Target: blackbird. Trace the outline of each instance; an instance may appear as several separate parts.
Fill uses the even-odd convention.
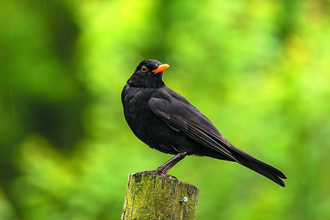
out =
[[[257,159],[237,148],[224,138],[215,127],[208,118],[182,96],[174,91],[166,87],[162,79],[163,71],[167,69],[169,65],[160,63],[158,60],[148,59],[143,61],[139,64],[123,89],[121,97],[124,110],[124,116],[131,130],[137,137],[151,148],[155,149],[164,153],[176,155],[155,170],[136,173],[135,175],[148,174],[155,174],[171,178],[176,178],[167,173],[173,166],[188,155],[206,156],[218,159],[236,162],[268,178],[281,186],[285,186],[283,180],[287,178],[281,171]]]

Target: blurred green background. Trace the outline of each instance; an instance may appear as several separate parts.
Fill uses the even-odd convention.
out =
[[[87,220],[120,219],[128,175],[135,172],[154,169],[171,157],[149,148],[135,137],[124,120],[120,96],[122,88],[140,61],[151,58],[170,65],[163,78],[167,86],[182,94],[205,114],[232,144],[283,171],[288,177],[286,188],[282,188],[263,177],[237,164],[200,157],[188,157],[169,172],[182,180],[193,184],[201,189],[197,219],[255,219],[330,219],[330,165],[329,156],[330,119],[330,0],[250,0],[227,1],[221,0],[164,0],[160,1],[142,0],[105,0],[81,1],[49,0],[21,1],[0,1],[0,118],[0,220]]]

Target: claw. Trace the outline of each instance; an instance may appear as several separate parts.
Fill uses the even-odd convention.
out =
[[[178,179],[174,176],[167,174],[166,174],[161,171],[157,169],[158,170],[146,171],[138,172],[133,175],[136,176],[137,176],[145,174],[157,175],[172,179],[176,179],[176,180]]]

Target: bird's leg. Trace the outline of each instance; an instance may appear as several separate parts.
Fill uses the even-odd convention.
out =
[[[159,175],[164,177],[178,179],[174,176],[173,176],[166,174],[173,166],[183,159],[184,159],[187,153],[188,152],[184,152],[176,155],[155,170],[150,171],[146,171],[135,173],[134,175],[150,174]]]
[[[174,160],[173,159],[171,163],[167,165],[165,169],[164,168],[162,172],[165,174],[175,165],[179,162],[186,157],[187,152],[183,152],[185,153],[180,153],[177,155],[175,157],[179,155],[179,157]],[[172,160],[173,158],[174,158],[173,156]]]

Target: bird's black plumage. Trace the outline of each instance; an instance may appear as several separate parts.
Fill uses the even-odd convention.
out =
[[[162,79],[163,72],[168,66],[157,61],[149,59],[141,62],[127,82],[122,92],[122,101],[126,121],[133,132],[138,138],[150,147],[165,153],[177,155],[176,156],[153,172],[159,174],[164,175],[179,161],[187,155],[191,155],[206,156],[222,160],[233,161],[238,163],[270,179],[281,186],[285,186],[283,180],[287,178],[281,171],[257,159],[235,147],[224,138],[214,126],[211,121],[181,95],[166,87]]]

